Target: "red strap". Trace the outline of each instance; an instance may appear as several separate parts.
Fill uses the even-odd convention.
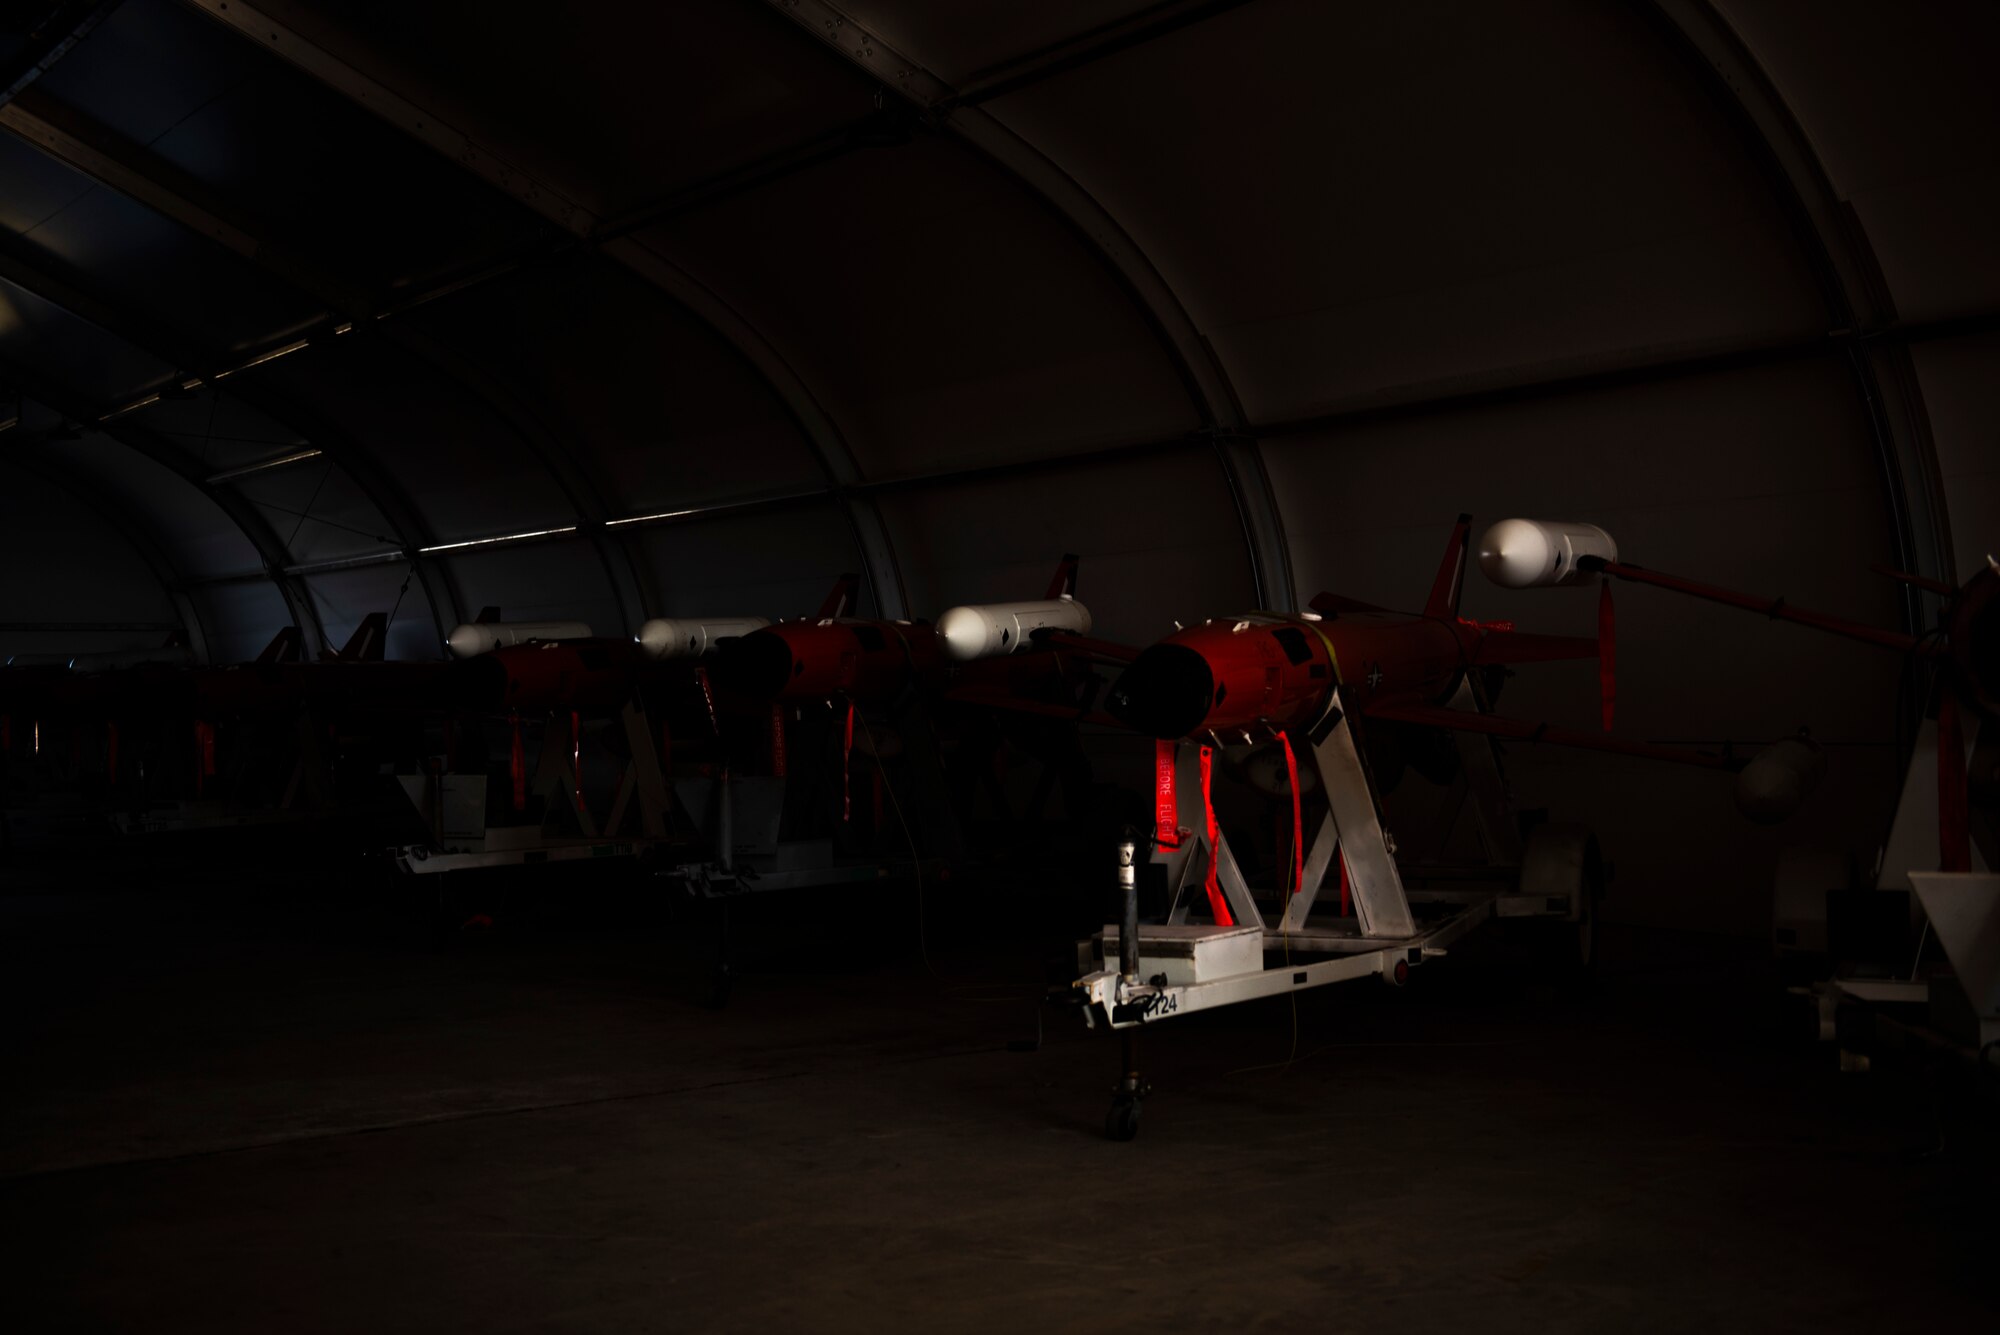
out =
[[[850,699],[847,703],[844,731],[842,780],[843,788],[842,822],[851,820],[851,755],[853,746],[855,707]]]
[[[1176,787],[1178,740],[1157,740],[1155,754],[1155,795],[1156,801],[1155,842],[1163,849],[1178,849],[1181,845]]]
[[[1604,732],[1612,732],[1616,697],[1615,667],[1616,662],[1615,619],[1610,581],[1606,578],[1601,581],[1599,609],[1599,671],[1602,723]]]
[[[774,702],[770,710],[770,760],[772,776],[781,778],[787,775],[787,741],[785,733],[785,710],[782,704]]]
[[[699,666],[696,671],[696,679],[700,689],[712,734],[720,736],[721,731],[717,714],[712,687],[709,676],[705,668]]]
[[[1940,853],[1940,870],[1946,872],[1970,872],[1967,765],[1957,697],[1947,684],[1941,695],[1938,714],[1938,798]]]
[[[526,774],[524,745],[520,719],[518,713],[510,714],[511,735],[510,772],[512,791],[512,808],[516,814],[524,812],[526,803]]]
[[[1200,774],[1206,833],[1208,844],[1208,860],[1205,881],[1205,891],[1210,905],[1213,921],[1220,926],[1233,926],[1234,921],[1228,905],[1219,888],[1219,832],[1212,804],[1211,782],[1212,778],[1213,748],[1204,745],[1200,750]]]
[[[1292,821],[1292,852],[1293,874],[1290,892],[1296,894],[1303,884],[1303,841],[1301,800],[1299,774],[1296,756],[1288,735],[1281,730],[1278,734],[1284,753],[1291,793]]]

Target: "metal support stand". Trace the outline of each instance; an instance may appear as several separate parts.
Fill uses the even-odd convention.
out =
[[[1310,837],[1301,886],[1282,903],[1278,927],[1270,928],[1254,899],[1225,836],[1218,836],[1212,848],[1205,834],[1206,816],[1200,793],[1197,742],[1180,743],[1177,754],[1176,813],[1180,828],[1191,833],[1178,848],[1157,851],[1153,858],[1166,864],[1172,895],[1169,923],[1185,924],[1211,857],[1216,861],[1219,886],[1237,923],[1264,927],[1278,935],[1303,931],[1322,886],[1331,875],[1337,884],[1343,862],[1348,875],[1359,937],[1371,939],[1403,939],[1415,934],[1415,925],[1394,857],[1394,846],[1381,822],[1378,804],[1349,718],[1336,716],[1331,726],[1301,758],[1302,766],[1316,767],[1329,808]]]
[[[1121,990],[1138,987],[1140,958],[1136,864],[1138,835],[1127,826],[1118,845],[1117,872],[1121,912],[1119,945]],[[1136,1028],[1122,1031],[1120,1077],[1113,1090],[1113,1100],[1105,1123],[1106,1136],[1115,1141],[1131,1141],[1137,1134],[1142,1101],[1148,1091],[1137,1070]]]
[[[1113,1141],[1128,1142],[1137,1136],[1143,1099],[1149,1091],[1137,1069],[1137,1032],[1135,1028],[1121,1031],[1121,1077],[1114,1090],[1113,1100],[1105,1122],[1106,1136]]]
[[[1136,878],[1137,834],[1129,827],[1125,827],[1119,844],[1117,870],[1121,908],[1120,959],[1122,980],[1129,986],[1138,982],[1139,954],[1138,929],[1138,900]]]

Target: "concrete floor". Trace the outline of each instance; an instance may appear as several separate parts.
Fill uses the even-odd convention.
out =
[[[1354,983],[1283,1002],[1170,1022],[1148,1037],[1146,1067],[1157,1088],[1135,1144],[1101,1139],[1114,1050],[1067,1015],[1037,1007],[1045,965],[1033,945],[929,946],[936,978],[915,961],[908,907],[882,901],[861,965],[831,968],[810,943],[857,915],[802,912],[811,930],[788,932],[768,909],[738,920],[749,966],[727,1010],[701,1008],[698,932],[657,912],[545,915],[439,953],[370,905],[247,882],[225,893],[48,865],[8,871],[0,906],[7,1098],[0,1110],[0,1328],[12,1331],[508,1331],[1260,1329],[1587,1331],[1995,1329],[1995,1130],[1896,1078],[1839,1076],[1823,1055],[1776,1044],[1719,974],[1645,963],[1640,941],[1592,997],[1559,998],[1478,953],[1428,965],[1408,990]]]

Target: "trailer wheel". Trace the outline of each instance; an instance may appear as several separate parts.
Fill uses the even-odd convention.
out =
[[[1105,1133],[1108,1139],[1117,1142],[1130,1142],[1138,1135],[1141,1106],[1141,1100],[1133,1096],[1119,1095],[1113,1100],[1105,1122]]]

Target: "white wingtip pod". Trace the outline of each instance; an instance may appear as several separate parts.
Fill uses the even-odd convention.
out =
[[[539,641],[584,639],[592,637],[594,631],[587,623],[567,621],[531,622],[496,622],[464,623],[456,627],[447,638],[447,647],[455,657],[463,659],[491,652],[497,648]]]
[[[1794,815],[1824,776],[1828,766],[1824,751],[1805,735],[1784,738],[1763,749],[1737,776],[1736,799],[1741,814],[1758,824],[1776,824]]]
[[[1479,566],[1490,581],[1507,588],[1550,587],[1580,584],[1588,573],[1578,568],[1578,561],[1588,556],[1616,562],[1617,544],[1603,528],[1585,523],[1515,519],[1505,519],[1489,527],[1479,540]]]
[[[958,662],[1013,654],[1029,644],[1036,630],[1061,630],[1080,635],[1089,634],[1092,623],[1088,608],[1072,598],[953,607],[940,616],[935,627],[948,655]]]
[[[758,617],[733,618],[653,618],[642,624],[635,638],[645,654],[655,660],[694,658],[712,652],[721,639],[748,635],[771,624],[767,619]]]

